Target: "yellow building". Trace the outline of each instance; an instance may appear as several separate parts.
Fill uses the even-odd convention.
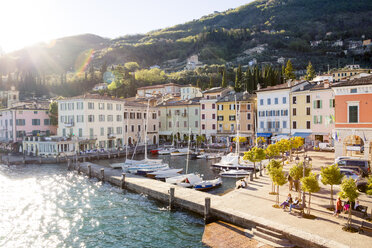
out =
[[[332,71],[330,73],[333,78],[333,82],[339,82],[339,81],[348,79],[352,76],[359,75],[357,74],[363,73],[367,73],[372,70],[370,69],[364,69],[356,68],[350,65],[351,66],[349,66],[345,68]]]
[[[313,85],[306,85],[302,87],[292,92],[291,91],[290,103],[291,109],[290,107],[291,115],[291,134],[295,136],[299,136],[303,137],[305,133],[306,134],[311,135],[312,112],[311,114],[312,108],[312,95],[310,91]],[[296,133],[300,134],[302,135],[296,135]]]

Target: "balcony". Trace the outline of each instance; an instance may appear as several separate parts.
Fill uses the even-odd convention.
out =
[[[169,113],[168,113],[165,115],[169,118],[171,118],[172,115]]]
[[[69,123],[64,123],[65,127],[73,127],[74,126],[74,122],[67,122]]]
[[[217,132],[219,134],[235,134],[236,132],[236,130],[232,130],[228,129],[229,130],[222,129],[218,129]]]
[[[258,128],[259,132],[269,132],[282,133],[282,128]]]
[[[108,134],[107,137],[109,139],[115,139],[116,137],[116,135],[112,133],[110,134]]]
[[[187,115],[187,113],[182,113],[182,117],[186,117]]]

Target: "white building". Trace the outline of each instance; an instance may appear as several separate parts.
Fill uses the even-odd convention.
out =
[[[295,85],[292,80],[287,83],[282,84],[261,89],[258,86],[258,90],[256,91],[257,97],[257,136],[261,137],[265,137],[267,139],[273,137],[273,136],[286,135],[286,136],[291,134],[290,115],[290,93],[295,90],[299,89],[300,87],[308,84],[308,82],[302,82]]]
[[[13,86],[12,85],[11,90],[7,91],[0,91],[0,99],[4,104],[4,106],[2,106],[3,108],[8,107],[8,108],[13,107],[14,104],[18,102],[19,102],[19,91],[15,90],[15,87]],[[3,105],[1,102],[0,105],[0,106]]]
[[[77,137],[79,140],[79,150],[93,149],[98,148],[109,149],[122,147],[127,144],[133,144],[137,142],[144,144],[146,114],[147,106],[139,103],[135,103],[116,98],[91,94],[58,100],[59,111],[58,126],[58,136],[63,137]],[[151,130],[151,139],[147,144],[157,143],[158,119],[156,111],[151,108],[149,122],[149,134]]]
[[[202,97],[203,95],[200,88],[192,86],[193,85],[186,85],[181,88],[181,100],[185,100],[192,99],[198,97]]]
[[[143,87],[138,88],[136,97],[139,98],[150,97],[158,95],[164,96],[168,94],[179,94],[180,92],[181,86],[177,84],[171,83],[168,84],[156,85],[155,85]]]

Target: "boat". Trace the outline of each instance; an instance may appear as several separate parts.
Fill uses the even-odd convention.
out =
[[[127,168],[127,172],[136,174],[141,175],[146,175],[147,173],[156,171],[162,169],[169,169],[169,165],[164,163],[160,164],[152,164],[154,165],[146,164],[137,164]]]
[[[220,169],[224,169],[226,170],[233,169],[252,170],[253,170],[254,167],[253,164],[243,160],[242,159],[238,154],[234,153],[229,153],[228,155],[222,156],[220,162],[219,162],[212,164],[212,168],[213,167]]]
[[[224,155],[221,153],[204,153],[197,156],[198,159],[208,159],[206,160],[218,159],[222,157]]]
[[[169,155],[173,152],[177,151],[177,149],[172,147],[170,148],[168,148],[162,149],[158,151],[158,155]]]
[[[168,183],[175,184],[183,187],[190,188],[194,185],[198,183],[202,182],[202,178],[198,175],[193,173],[189,174],[185,174],[173,177],[167,178],[165,181]]]
[[[110,164],[110,167],[114,169],[117,169],[122,168],[122,164],[124,163],[112,163],[114,164]]]
[[[166,175],[171,175],[168,177],[178,176],[176,175],[180,173],[184,170],[182,169],[173,169],[167,168],[169,169],[163,169],[152,172],[147,173],[146,176],[152,178],[156,178],[158,176],[165,176],[163,177],[164,179]]]
[[[221,177],[226,177],[239,178],[243,178],[250,175],[251,172],[244,170],[229,170],[225,171],[222,171],[220,174]]]
[[[199,183],[194,184],[194,189],[199,190],[207,190],[215,188],[222,185],[222,179],[220,178],[215,178],[217,179],[210,180],[206,180]]]
[[[152,149],[154,150],[150,150],[150,153],[153,155],[158,155],[159,150],[162,150],[160,149]]]
[[[187,148],[181,148],[183,149],[179,149],[175,151],[170,153],[171,156],[181,156],[188,155],[190,152],[191,151]]]

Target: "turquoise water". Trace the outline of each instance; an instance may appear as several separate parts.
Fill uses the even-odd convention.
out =
[[[11,167],[0,165],[0,247],[157,247],[203,247],[201,240],[204,226],[201,218],[185,212],[179,211],[171,212],[163,205],[142,195],[125,192],[115,187],[92,180],[72,172],[67,172],[65,167],[56,165],[34,165]]]

